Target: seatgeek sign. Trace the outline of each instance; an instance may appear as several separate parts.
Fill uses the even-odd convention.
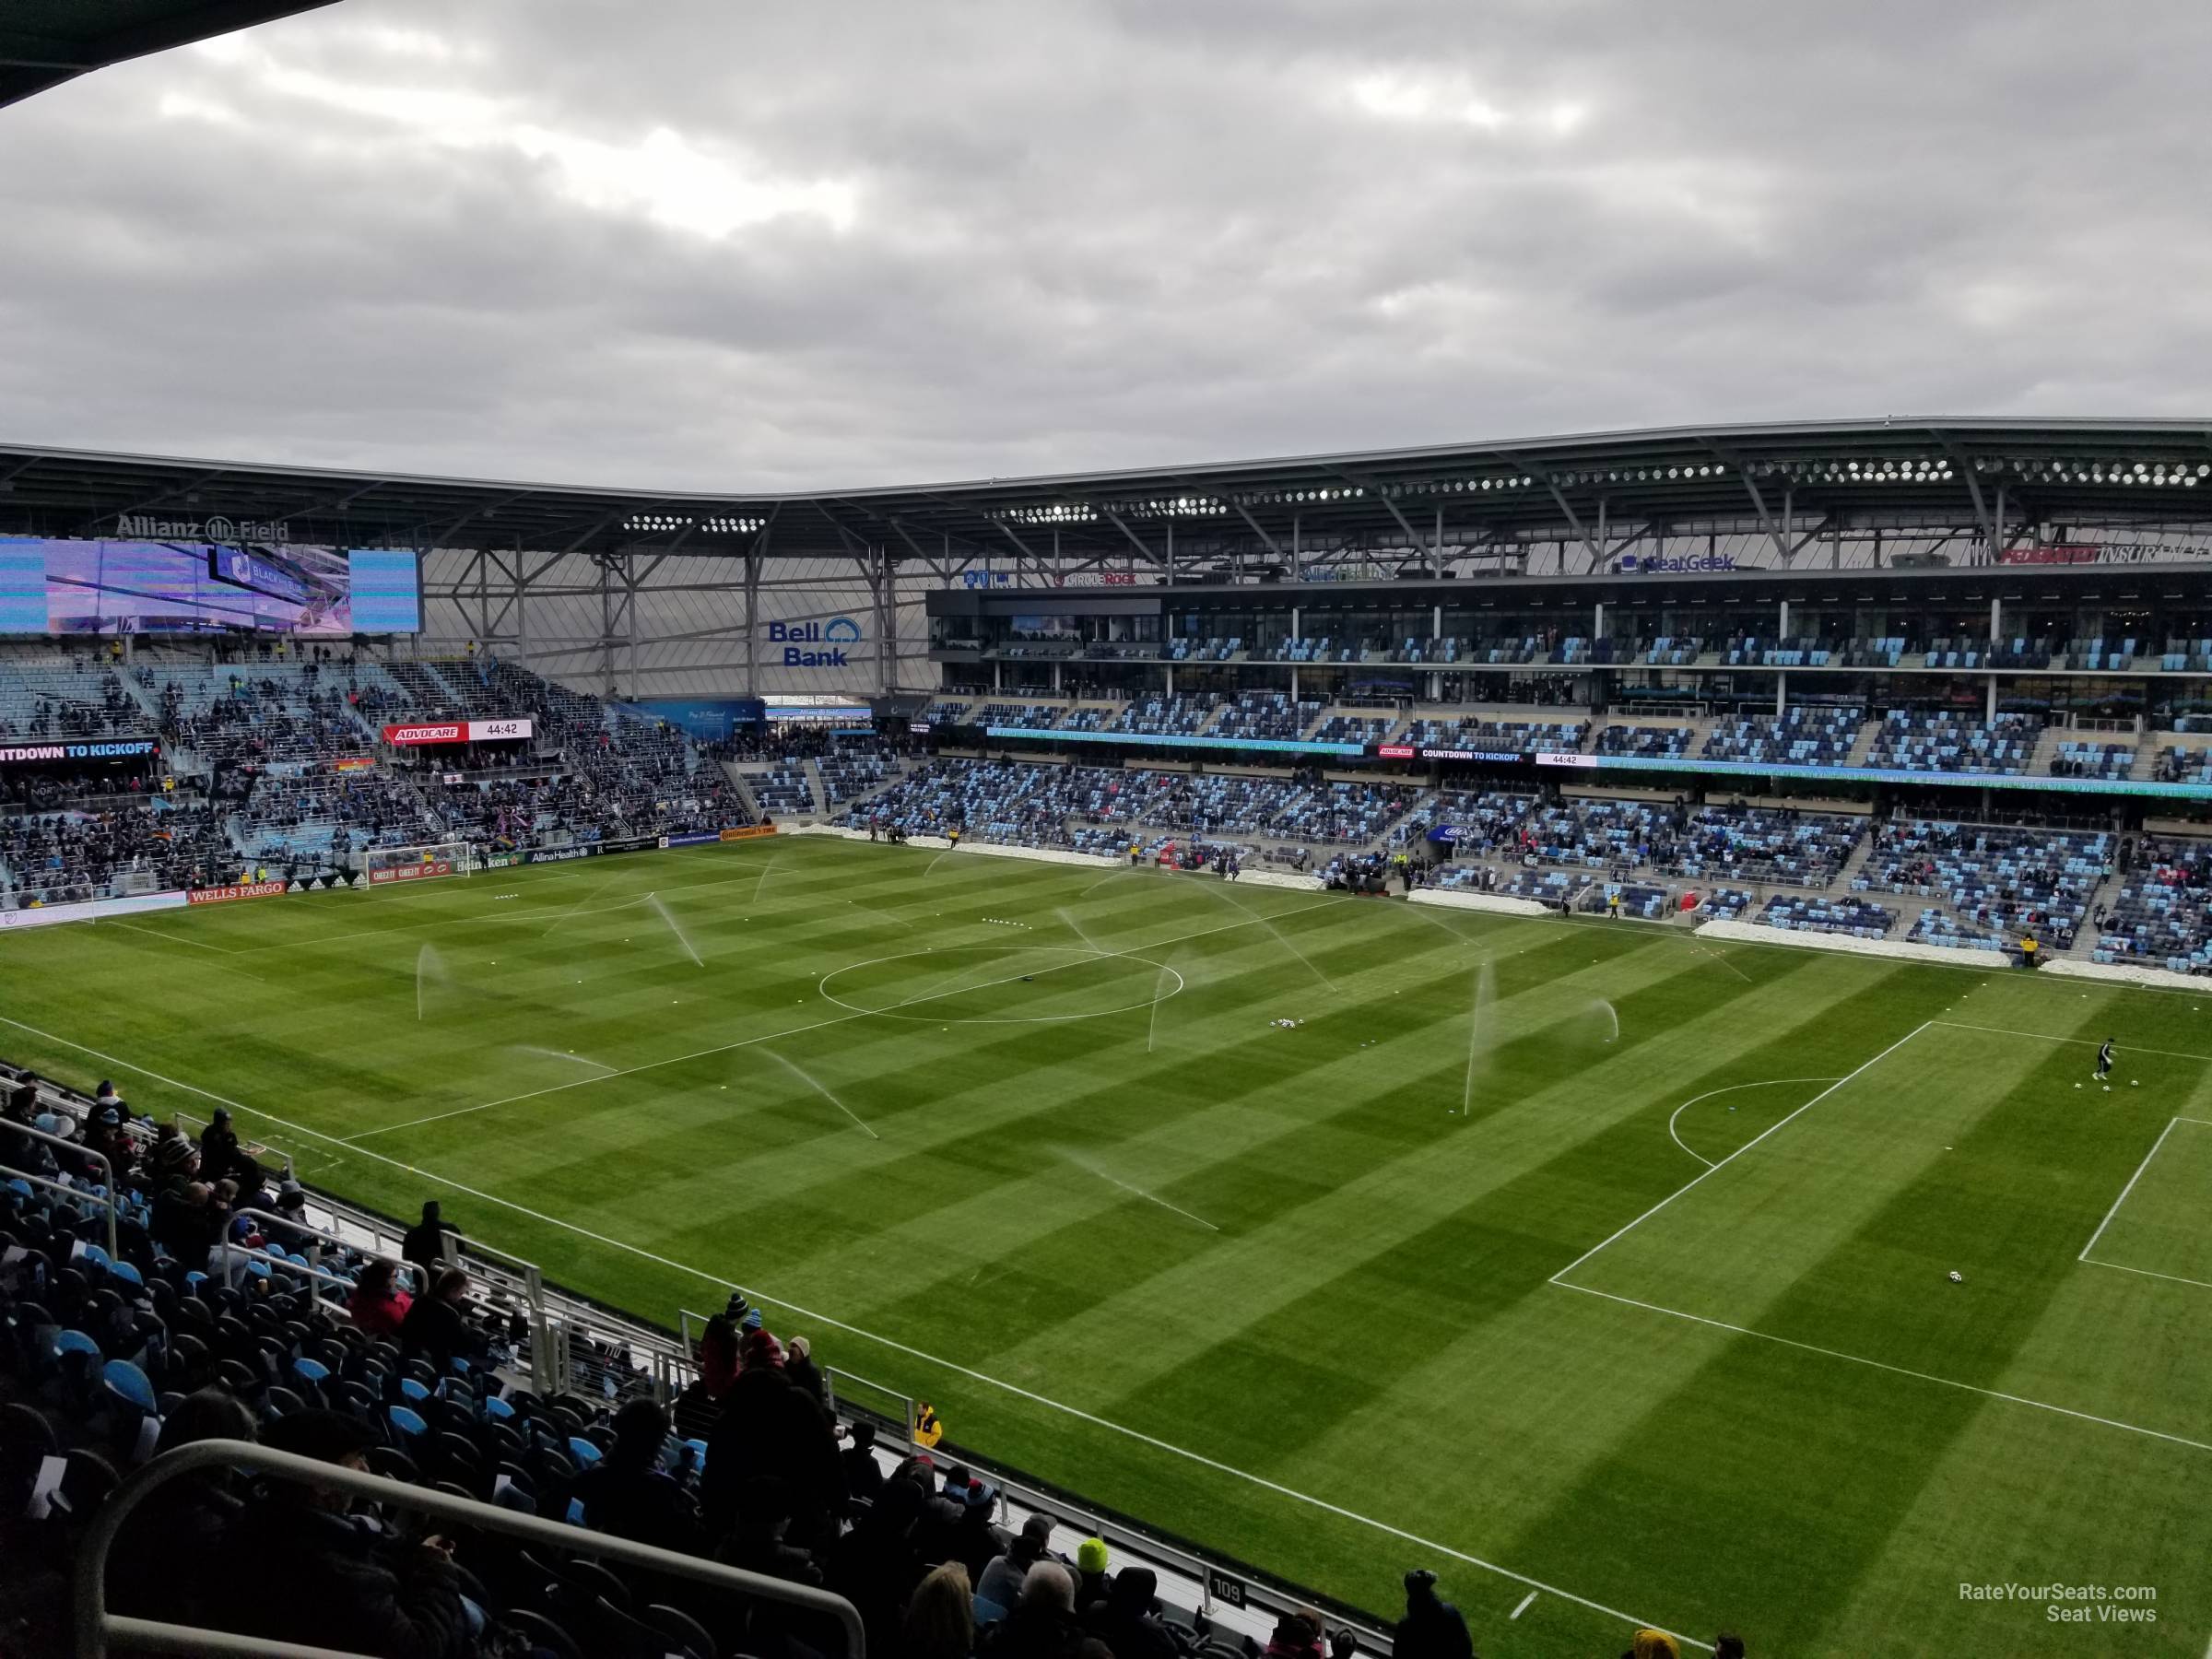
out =
[[[856,646],[863,637],[860,626],[852,618],[841,616],[825,621],[797,622],[771,621],[768,626],[769,642],[782,646],[782,664],[787,667],[812,668],[845,667],[850,665],[845,646]]]
[[[502,718],[473,721],[387,725],[382,728],[382,740],[396,747],[417,747],[525,739],[534,735],[534,722],[528,718]]]

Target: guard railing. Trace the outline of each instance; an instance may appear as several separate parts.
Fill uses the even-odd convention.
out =
[[[122,1482],[96,1512],[76,1559],[73,1588],[77,1659],[106,1659],[112,1646],[128,1651],[229,1655],[317,1655],[347,1651],[316,1649],[108,1612],[105,1599],[108,1558],[124,1523],[149,1494],[181,1477],[213,1469],[246,1469],[423,1514],[474,1532],[498,1534],[565,1554],[581,1554],[761,1600],[777,1602],[833,1620],[844,1632],[844,1659],[865,1659],[865,1638],[858,1612],[843,1596],[440,1491],[239,1441],[211,1440],[180,1446],[153,1459]]]

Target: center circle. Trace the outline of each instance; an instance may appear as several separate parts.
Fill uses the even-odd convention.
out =
[[[818,993],[828,1001],[858,1014],[943,1024],[1053,1023],[1099,1018],[1145,1008],[1186,988],[1180,971],[1145,959],[1077,947],[1030,945],[1013,947],[981,945],[939,947],[895,954],[857,962],[830,971],[818,982]],[[1047,974],[1065,975],[1088,962],[1127,962],[1148,971],[1147,994],[1112,1006],[1072,1013],[1021,1016],[965,1016],[907,1011]],[[924,990],[909,996],[891,996],[883,1006],[874,1006],[840,996],[832,982],[871,968],[910,961],[935,961],[961,957],[1011,959],[1041,957],[1071,959],[1035,968],[1030,973],[1011,973],[970,983],[956,982],[942,990]],[[1163,994],[1156,989],[1161,971],[1172,978],[1174,985]]]

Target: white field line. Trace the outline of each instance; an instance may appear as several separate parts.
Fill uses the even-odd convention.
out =
[[[1552,1276],[1548,1282],[1561,1285],[1570,1273],[1712,1174],[1794,1120],[1798,1116],[1880,1062],[1930,1027],[1925,1020],[1888,1047],[1838,1080],[1755,1137],[1641,1213]]]
[[[2167,1139],[2175,1124],[2183,1120],[2176,1116],[2164,1126],[2100,1221],[2077,1257],[2077,1262],[2087,1262],[2089,1253]]]
[[[881,1009],[860,1010],[686,1053],[541,1088],[376,1128],[343,1138],[348,1145],[370,1137],[536,1098],[588,1085],[706,1057],[865,1018],[874,1018],[941,997],[968,994],[1115,957],[1134,957],[1136,952],[1252,924],[1236,922],[1167,939],[1131,947],[1124,950],[1077,958],[1075,961],[904,999]],[[1300,906],[1296,910],[1312,910],[1347,900],[1330,900],[1318,904]]]
[[[1260,1489],[1465,1563],[1630,1625],[1665,1630],[1685,1645],[1710,1652],[1710,1644],[1468,1553],[1100,1416],[760,1290],[748,1281],[747,1292],[809,1321],[840,1331],[1253,1486]],[[727,1273],[710,1273],[366,1148],[351,1147],[352,1152],[538,1222],[718,1287],[733,1282]],[[335,1146],[347,1146],[336,1137],[1,1015],[0,1022],[124,1070]]]
[[[1531,1591],[1512,1610],[1509,1615],[1509,1620],[1517,1620],[1527,1608],[1537,1599],[1538,1592]]]
[[[1676,1129],[1677,1121],[1683,1111],[1706,1100],[1735,1091],[1802,1083],[1835,1083],[1842,1080],[1835,1077],[1806,1077],[1765,1080],[1745,1083],[1708,1091],[1683,1102],[1676,1108],[1668,1122],[1668,1131],[1677,1147],[1710,1168],[1716,1167],[1715,1161],[1698,1154],[1682,1141]]]
[[[1944,1020],[1935,1020],[1928,1023],[1937,1026],[2093,1047],[2100,1046],[2099,1040],[2087,1039]],[[2212,1055],[2136,1047],[2116,1045],[2116,1053],[2123,1054],[2130,1053],[2212,1063]]]
[[[1553,1279],[1552,1283],[1561,1288],[1656,1313],[1905,1377],[2147,1437],[2200,1452],[2212,1453],[2212,1443],[2031,1398],[1928,1373],[1608,1292]]]
[[[2098,1259],[2088,1259],[2083,1264],[2163,1280],[2181,1283],[2205,1288],[2212,1288],[2212,1282],[2136,1267]]]
[[[117,920],[111,920],[104,924],[177,944],[185,945],[226,955],[238,955],[243,952],[188,937]]]

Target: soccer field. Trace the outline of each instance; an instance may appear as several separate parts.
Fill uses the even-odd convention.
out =
[[[0,1054],[83,1084],[112,1074],[142,1110],[236,1108],[312,1182],[398,1216],[436,1195],[466,1231],[544,1264],[547,1276],[665,1324],[739,1283],[830,1362],[935,1401],[954,1440],[1347,1601],[1389,1611],[1406,1566],[1435,1565],[1487,1656],[1616,1654],[1639,1619],[1702,1641],[1733,1626],[1759,1654],[2204,1654],[2212,1633],[2212,986],[2205,997],[1767,946],[1706,947],[1676,928],[1451,912],[1389,900],[806,839],[498,872],[406,889],[308,895],[0,937]],[[2097,1041],[2120,1043],[2111,1090],[2090,1080]]]

